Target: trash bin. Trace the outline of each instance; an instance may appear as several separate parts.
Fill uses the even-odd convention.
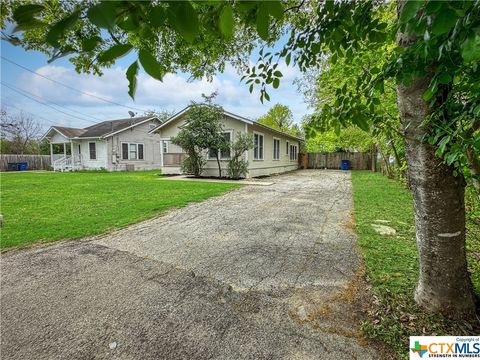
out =
[[[24,171],[28,170],[28,163],[26,162],[19,162],[18,165],[18,171]]]
[[[18,163],[14,162],[16,163],[8,163],[7,170],[8,171],[17,171],[18,169]]]
[[[341,169],[344,170],[349,170],[350,168],[350,161],[348,160],[341,160]]]

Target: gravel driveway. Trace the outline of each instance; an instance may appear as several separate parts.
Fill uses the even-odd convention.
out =
[[[101,358],[124,359],[372,359],[381,357],[362,338],[358,328],[357,307],[354,301],[357,289],[361,284],[360,263],[351,226],[352,199],[349,173],[313,170],[296,172],[271,178],[272,186],[246,186],[239,190],[176,210],[157,218],[102,237],[11,252],[2,255],[1,328],[1,354],[3,359],[86,359]]]

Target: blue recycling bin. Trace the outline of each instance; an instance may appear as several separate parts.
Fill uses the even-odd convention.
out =
[[[348,160],[341,160],[341,169],[345,171],[350,169],[350,161]]]
[[[18,171],[24,171],[28,170],[28,163],[26,162],[18,162]]]

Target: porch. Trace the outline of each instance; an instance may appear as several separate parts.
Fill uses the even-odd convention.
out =
[[[80,149],[80,144],[73,141],[68,142],[50,142],[50,153],[52,166],[54,171],[62,171],[60,172],[78,170],[82,168],[82,157]]]
[[[181,147],[172,143],[170,139],[161,139],[161,163],[162,167],[181,167],[182,163],[186,156],[186,155]]]

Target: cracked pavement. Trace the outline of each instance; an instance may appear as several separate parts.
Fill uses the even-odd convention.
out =
[[[164,215],[100,237],[8,252],[1,255],[1,356],[6,359],[139,359],[148,358],[171,359],[380,359],[378,352],[364,340],[360,332],[356,291],[361,287],[361,262],[357,252],[355,235],[351,229],[353,207],[349,172],[307,170],[271,177],[272,186],[247,186],[227,194],[171,211]]]

